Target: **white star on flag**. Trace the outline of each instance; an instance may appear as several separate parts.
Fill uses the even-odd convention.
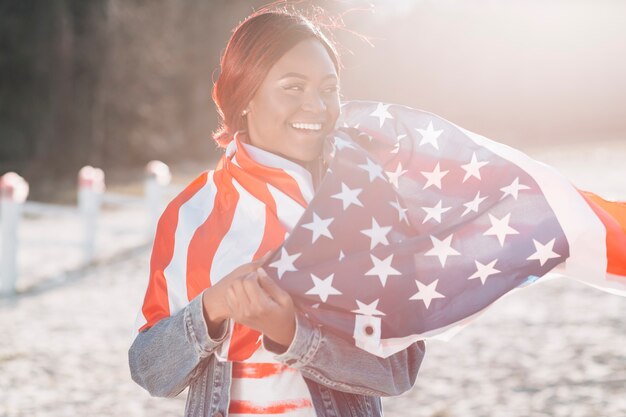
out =
[[[375,266],[365,274],[367,276],[374,275],[378,276],[383,287],[386,285],[386,281],[389,276],[400,275],[400,272],[393,268],[391,265],[393,259],[393,255],[389,256],[383,260],[379,259],[370,253],[371,260]]]
[[[433,219],[439,223],[441,223],[441,215],[451,209],[451,207],[442,207],[442,200],[440,200],[436,206],[432,207],[420,207],[427,213],[422,223],[422,224],[426,223],[429,219]]]
[[[561,256],[553,251],[553,247],[555,242],[555,237],[552,240],[545,244],[545,245],[534,239],[533,238],[533,242],[535,246],[536,252],[526,259],[529,260],[539,260],[541,266],[543,266],[547,260],[560,257]]]
[[[419,145],[430,144],[437,149],[439,149],[437,140],[443,131],[444,130],[434,130],[433,125],[431,120],[427,128],[428,129],[421,129],[417,128],[416,130],[422,135],[422,138]]]
[[[433,244],[433,248],[424,254],[427,256],[437,256],[439,259],[442,267],[445,267],[445,263],[448,256],[453,256],[460,255],[460,253],[451,247],[451,242],[453,235],[452,234],[442,240],[440,240],[435,237],[431,235],[430,237]]]
[[[403,170],[401,162],[399,162],[397,166],[395,171],[387,171],[385,172],[388,178],[389,182],[395,186],[397,188],[399,188],[398,181],[399,181],[399,177],[407,172],[407,170]]]
[[[439,161],[435,168],[432,172],[425,171],[421,171],[422,175],[424,175],[427,179],[427,181],[423,188],[424,190],[432,185],[434,185],[441,190],[441,179],[450,171],[441,171]]]
[[[477,179],[481,180],[480,171],[478,170],[489,163],[486,161],[479,162],[476,157],[476,153],[473,152],[471,160],[468,164],[460,165],[466,172],[462,182],[464,183],[468,178],[473,177],[477,178]]]
[[[332,286],[332,284],[334,277],[334,273],[325,278],[321,279],[316,276],[312,274],[311,275],[314,285],[315,286],[304,294],[311,295],[318,295],[324,304],[330,295],[341,295],[342,293]]]
[[[353,149],[355,148],[353,144],[339,136],[334,136],[334,147],[338,150],[342,150],[345,148],[349,148]]]
[[[380,315],[384,316],[386,314],[376,309],[378,304],[379,300],[378,298],[368,305],[358,300],[356,302],[358,306],[358,310],[352,310],[352,312],[363,315],[369,316],[373,316]]]
[[[341,200],[343,205],[343,209],[345,210],[352,204],[363,207],[363,205],[358,198],[358,196],[363,189],[350,189],[346,184],[342,182],[341,184],[342,190],[341,192],[336,194],[330,197]]]
[[[438,279],[427,285],[422,283],[418,280],[415,280],[419,291],[412,296],[411,295],[410,300],[420,300],[424,302],[426,308],[428,309],[432,300],[439,298],[445,298],[444,295],[436,291],[436,287],[438,282]]]
[[[396,201],[391,201],[389,202],[391,206],[392,206],[398,211],[399,219],[400,222],[404,221],[408,223],[408,218],[406,214],[408,210],[408,209],[403,207],[400,203],[396,197]]]
[[[530,189],[530,187],[519,183],[519,177],[516,177],[514,181],[511,184],[500,189],[503,193],[501,200],[505,198],[507,195],[511,195],[516,200],[517,200],[519,191],[522,190],[526,190]]]
[[[461,216],[465,215],[471,211],[478,212],[479,206],[487,197],[481,197],[480,195],[480,191],[478,191],[476,195],[472,201],[467,203],[462,204],[466,207],[466,209]]]
[[[370,229],[361,230],[361,232],[367,236],[371,239],[370,250],[374,249],[378,244],[388,245],[389,243],[386,235],[391,231],[392,227],[390,226],[386,227],[382,227],[378,224],[374,218],[372,218],[372,228]]]
[[[358,166],[368,172],[369,178],[370,183],[374,182],[375,179],[379,177],[384,180],[386,178],[382,174],[383,170],[380,165],[372,161],[367,157],[367,163]]]
[[[340,250],[340,252],[338,260],[341,261],[345,256],[342,250]]]
[[[497,273],[502,272],[492,267],[496,266],[497,258],[488,264],[483,264],[475,260],[475,265],[476,263],[477,270],[472,276],[468,277],[468,280],[479,278],[482,284],[484,285],[488,277]]]
[[[400,141],[403,139],[407,137],[407,135],[406,134],[402,134],[397,137],[397,141],[394,145],[394,148],[389,152],[392,153],[396,154],[399,152],[400,146]]]
[[[493,235],[497,236],[498,240],[503,247],[504,242],[507,235],[519,234],[518,231],[509,226],[509,222],[511,213],[508,213],[507,215],[500,219],[497,218],[491,214],[488,214],[491,222],[491,227],[482,235]]]
[[[302,227],[308,229],[312,231],[312,243],[315,243],[320,236],[324,236],[333,239],[333,237],[328,228],[331,223],[333,222],[334,218],[322,219],[315,213],[313,213],[313,222],[307,224],[303,224]]]
[[[282,279],[283,274],[286,272],[293,272],[298,270],[294,265],[295,260],[302,254],[298,253],[290,256],[284,247],[281,250],[281,257],[277,260],[269,265],[269,266],[277,269],[277,274],[279,279]]]
[[[387,118],[388,119],[392,119],[393,121],[393,117],[388,111],[389,106],[390,108],[390,104],[377,103],[377,108],[369,115],[371,116],[378,117],[379,119],[379,126],[381,129],[383,125]]]

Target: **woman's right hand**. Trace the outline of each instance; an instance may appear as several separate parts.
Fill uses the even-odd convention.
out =
[[[255,261],[241,265],[224,277],[216,284],[206,289],[203,294],[203,308],[205,319],[207,323],[210,336],[214,335],[222,322],[230,317],[230,310],[226,301],[226,293],[231,284],[241,278],[243,278],[250,274],[256,274],[256,270],[262,266],[265,261],[269,258],[272,252],[268,252],[267,254]]]

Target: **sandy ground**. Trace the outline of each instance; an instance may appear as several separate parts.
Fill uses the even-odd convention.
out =
[[[70,249],[31,243],[37,234],[72,239],[72,225],[43,219],[24,221],[22,234],[32,240],[22,258],[21,294],[13,299],[0,302],[0,416],[182,416],[185,398],[153,399],[130,380],[126,354],[134,321],[146,284],[148,252],[140,247],[142,232],[139,212],[131,210],[107,211],[105,227],[110,232],[99,243],[101,257],[99,263],[86,268],[78,268],[78,254]],[[387,417],[428,416],[432,417],[473,416],[626,416],[626,299],[601,292],[568,280],[554,280],[522,291],[502,300],[450,342],[431,342],[416,385],[408,394],[384,401]],[[557,167],[579,187],[595,190],[609,198],[626,197],[626,141],[526,150],[535,157]]]

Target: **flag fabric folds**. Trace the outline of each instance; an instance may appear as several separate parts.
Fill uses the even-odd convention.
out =
[[[619,295],[626,295],[626,204],[606,201],[591,193],[579,191],[557,172],[518,151],[468,131],[430,113],[398,105],[370,102],[346,102],[342,108],[342,119],[324,149],[329,169],[315,191],[309,173],[296,163],[233,140],[215,169],[202,174],[168,205],[159,222],[152,252],[149,283],[135,330],[142,331],[183,309],[188,302],[239,266],[274,251],[264,268],[291,295],[299,308],[314,321],[376,355],[386,357],[420,339],[449,337],[504,295],[549,274],[567,276]],[[259,346],[259,332],[231,322],[231,336],[217,355],[223,359],[241,361],[250,357]]]
[[[353,338],[359,347],[386,358],[417,340],[433,337],[448,338],[500,297],[549,273],[567,276],[617,294],[626,295],[626,204],[605,201],[592,194],[581,192],[551,168],[536,161],[518,151],[465,130],[433,114],[397,105],[352,101],[342,107],[343,127],[334,133],[329,170],[301,218],[266,268],[293,296],[299,306],[310,318],[347,338]]]

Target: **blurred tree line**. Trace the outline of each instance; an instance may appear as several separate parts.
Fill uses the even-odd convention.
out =
[[[107,169],[141,166],[151,159],[160,159],[170,163],[189,158],[207,160],[215,151],[210,132],[216,127],[216,114],[210,97],[213,73],[218,67],[220,54],[234,24],[263,2],[246,1],[90,0],[0,0],[0,174],[12,170],[17,171],[31,183],[33,197],[48,197],[50,185],[65,177],[73,179],[81,165],[90,164]]]
[[[212,80],[218,75],[219,59],[234,25],[268,0],[0,0],[0,174],[13,169],[30,181],[33,198],[50,198],[62,183],[72,186],[78,169],[86,163],[104,168],[109,179],[136,173],[151,159],[160,159],[169,164],[192,160],[206,162],[218,154],[210,136],[218,121],[211,98]],[[467,128],[517,147],[605,139],[625,140],[626,134],[626,42],[626,3],[609,0],[590,2],[551,1],[549,7],[542,2],[466,0],[435,1],[339,0],[287,0],[308,10],[317,4],[334,15],[345,16],[346,29],[334,33],[344,65],[341,76],[343,97],[394,102],[428,110]],[[374,48],[357,35],[369,37]]]

